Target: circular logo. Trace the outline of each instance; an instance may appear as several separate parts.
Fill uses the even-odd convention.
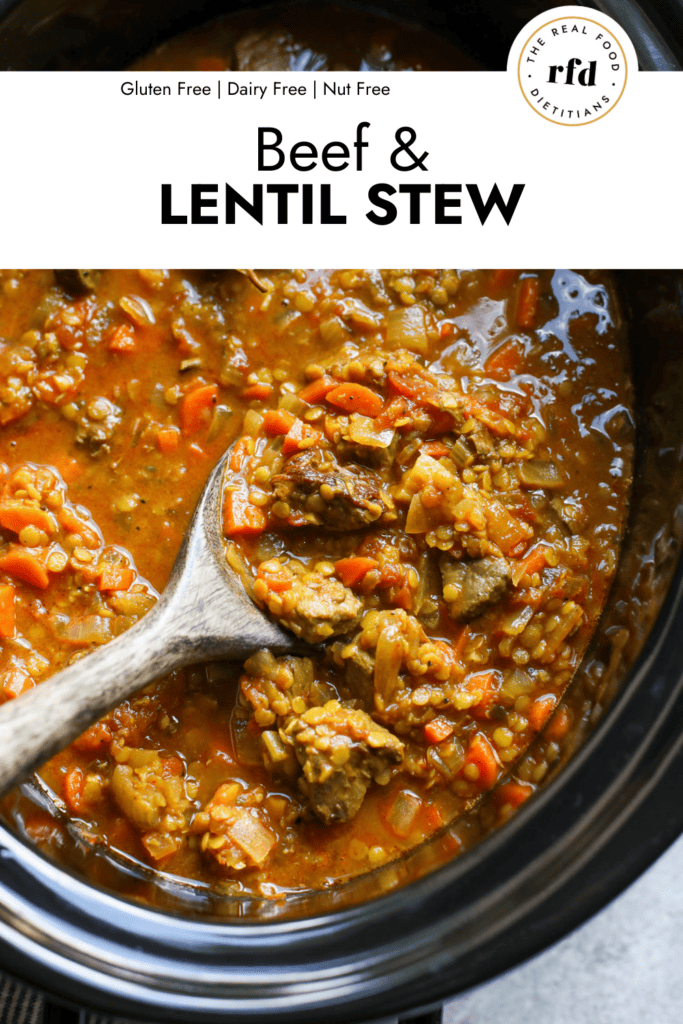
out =
[[[613,110],[624,92],[628,74],[626,53],[614,32],[601,23],[580,15],[573,15],[548,21],[533,32],[522,47],[518,63],[518,80],[524,96],[531,107],[544,118],[559,125],[578,126],[597,121]]]

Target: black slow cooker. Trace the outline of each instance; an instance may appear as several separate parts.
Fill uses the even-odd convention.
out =
[[[261,906],[220,903],[201,916],[181,888],[161,885],[157,910],[120,898],[48,860],[9,829],[0,828],[0,965],[9,972],[67,1002],[134,1020],[199,1022],[256,1019],[263,1022],[386,1021],[438,1007],[448,996],[492,977],[549,945],[603,906],[644,870],[683,830],[683,668],[678,639],[683,627],[683,572],[678,563],[683,535],[683,292],[676,272],[623,272],[618,277],[630,324],[638,414],[636,481],[623,557],[610,603],[575,686],[600,684],[595,726],[568,764],[503,828],[460,857],[398,890],[389,886],[391,866],[346,887],[346,909],[337,909],[337,891],[300,896],[284,913],[273,914],[265,900]],[[0,64],[5,68],[121,67],[164,38],[227,8],[210,0],[192,5],[171,0],[163,8],[142,2],[21,0],[20,4],[0,4]],[[488,66],[503,67],[514,34],[544,5],[518,4],[501,12],[493,5],[463,3],[420,6],[420,19],[449,31],[474,57],[489,53]],[[682,10],[675,4],[647,5],[600,3],[629,29],[644,69],[676,69]],[[404,17],[415,16],[416,6],[393,4]]]
[[[170,37],[227,12],[269,6],[287,8],[286,0],[271,0],[270,4],[257,0],[167,0],[162,6],[145,0],[0,0],[0,68],[10,70],[107,70],[124,68],[144,53]],[[387,14],[432,30],[462,47],[465,52],[490,70],[505,70],[510,47],[516,35],[534,15],[559,5],[548,0],[512,0],[504,5],[497,0],[431,0],[422,4],[416,0],[337,0],[336,5]],[[678,70],[683,63],[683,0],[597,0],[583,5],[596,8],[616,19],[630,35],[643,70]]]

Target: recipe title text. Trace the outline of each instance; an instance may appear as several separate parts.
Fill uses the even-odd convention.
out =
[[[349,214],[331,183],[277,182],[251,184],[251,190],[237,190],[229,182],[193,183],[183,189],[168,183],[161,184],[161,223],[165,225],[235,225],[238,217],[264,224],[344,225],[349,222]],[[475,217],[482,226],[495,211],[510,225],[524,190],[524,184],[514,184],[506,189],[507,199],[497,182],[486,189],[475,183],[403,181],[399,183],[375,182],[366,190],[370,208],[363,211],[364,217],[374,225],[384,226],[403,221],[411,224],[462,225],[464,217]],[[258,127],[257,132],[257,170],[261,175],[287,169],[303,174],[321,169],[334,174],[350,170],[363,173],[365,153],[370,149],[371,125],[367,120],[357,123],[353,142],[332,140],[322,146],[303,140],[285,145],[283,134],[277,127]],[[388,154],[390,169],[402,175],[428,173],[430,153],[419,145],[416,129],[404,125],[394,132],[394,146]]]

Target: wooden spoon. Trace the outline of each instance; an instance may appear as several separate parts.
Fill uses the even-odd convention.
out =
[[[207,481],[171,573],[169,582],[157,604],[127,632],[19,697],[0,706],[0,796],[16,786],[52,756],[73,741],[106,712],[150,682],[186,665],[214,659],[243,659],[264,646],[279,656],[301,645],[272,622],[250,601],[238,577],[226,562],[221,527],[222,486],[227,452]]]

